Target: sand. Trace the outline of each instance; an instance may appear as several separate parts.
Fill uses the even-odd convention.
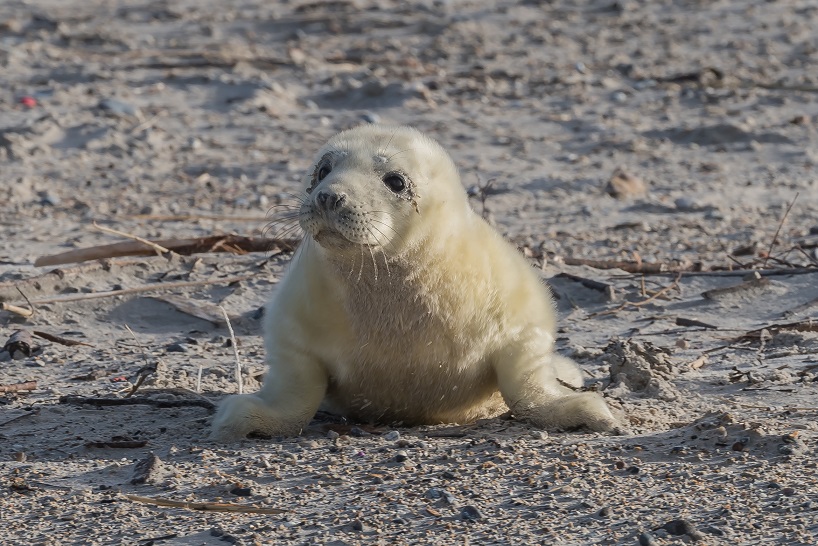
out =
[[[818,9],[809,1],[518,2],[394,1],[281,2],[8,0],[0,7],[0,302],[27,307],[18,286],[37,309],[31,318],[0,310],[0,347],[18,330],[37,331],[84,343],[70,346],[34,336],[34,353],[0,351],[0,386],[36,380],[36,389],[0,394],[0,515],[6,544],[688,544],[815,544],[818,531],[816,460],[818,381]],[[232,317],[247,390],[256,389],[264,364],[258,312],[287,268],[288,251],[133,257],[48,268],[32,265],[39,257],[125,240],[94,228],[93,223],[152,240],[220,235],[298,237],[269,219],[290,204],[314,151],[336,131],[371,121],[413,124],[438,139],[452,153],[477,209],[526,254],[555,292],[560,313],[559,349],[582,364],[590,387],[600,390],[633,431],[623,436],[534,429],[513,419],[406,429],[336,421],[323,414],[299,438],[254,439],[226,447],[206,440],[213,402],[236,390],[233,348],[218,305]],[[600,267],[600,261],[662,266],[667,273],[647,275]],[[133,405],[104,406],[87,399],[123,397],[144,374]]]

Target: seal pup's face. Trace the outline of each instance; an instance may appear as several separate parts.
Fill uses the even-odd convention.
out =
[[[299,212],[299,222],[306,234],[335,256],[358,255],[365,246],[386,256],[395,256],[423,241],[436,227],[434,211],[445,203],[458,202],[457,209],[469,207],[453,163],[446,152],[435,142],[413,128],[365,125],[337,134],[318,152],[312,171],[304,181],[306,195]]]

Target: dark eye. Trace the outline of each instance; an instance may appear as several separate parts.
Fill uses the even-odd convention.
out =
[[[324,179],[331,171],[331,167],[328,165],[324,165],[319,168],[317,175],[317,179],[320,181]]]
[[[386,186],[392,191],[396,193],[400,193],[402,191],[406,188],[406,183],[404,179],[401,175],[395,173],[391,173],[384,176],[383,181]]]

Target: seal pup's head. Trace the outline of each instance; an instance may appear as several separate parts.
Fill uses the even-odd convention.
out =
[[[305,197],[299,210],[299,222],[305,233],[326,251],[337,257],[358,256],[364,247],[388,257],[396,257],[426,242],[432,234],[438,238],[455,229],[460,218],[470,214],[468,201],[454,164],[446,152],[439,144],[416,129],[404,126],[363,125],[337,134],[317,153],[311,173],[304,180]]]

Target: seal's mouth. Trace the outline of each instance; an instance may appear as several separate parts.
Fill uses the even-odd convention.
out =
[[[313,239],[323,247],[336,248],[347,248],[351,246],[357,246],[361,243],[357,243],[344,236],[341,232],[328,228],[324,228],[313,235]]]

